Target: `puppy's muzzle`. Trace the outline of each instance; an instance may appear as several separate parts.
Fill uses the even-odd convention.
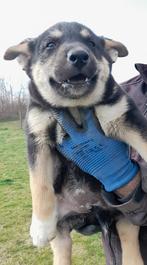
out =
[[[87,64],[89,60],[89,56],[88,52],[83,49],[71,49],[67,54],[67,60],[70,64],[79,69],[82,69]]]
[[[55,89],[57,93],[65,97],[71,98],[74,99],[79,98],[88,94],[92,92],[95,87],[97,81],[98,75],[98,71],[96,62],[95,58],[92,54],[88,48],[82,46],[75,43],[69,46],[65,46],[64,49],[61,49],[56,57],[56,62],[54,74],[49,78],[49,82],[53,89]]]

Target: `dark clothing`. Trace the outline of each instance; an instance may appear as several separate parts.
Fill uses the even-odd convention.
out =
[[[141,172],[142,180],[142,184],[134,192],[129,200],[124,203],[120,203],[119,198],[115,194],[111,193],[103,192],[103,196],[107,204],[111,207],[116,209],[120,211],[133,223],[141,226],[139,236],[141,253],[144,261],[144,264],[147,265],[147,163],[139,156],[135,150],[131,150],[131,158],[139,164]],[[147,64],[136,64],[135,66],[138,71],[141,74],[121,84],[122,87],[129,95],[134,101],[144,116],[147,118]],[[106,265],[122,265],[121,258],[121,251],[120,242],[116,231],[115,226],[111,226],[109,233],[109,242],[104,241],[104,245],[106,256]]]
[[[122,213],[128,219],[133,223],[140,226],[139,238],[140,246],[140,250],[144,261],[144,265],[147,265],[147,164],[139,155],[135,150],[131,149],[130,152],[131,159],[135,160],[138,164],[140,168],[142,180],[140,184],[132,194],[127,198],[120,199],[115,193],[111,192],[102,191],[102,195],[107,205],[113,209],[115,209]],[[138,71],[141,74],[121,84],[121,86],[134,101],[143,115],[147,118],[147,64],[136,64],[135,66]],[[105,251],[106,257],[106,265],[122,265],[122,256],[120,242],[114,223],[107,230],[108,234],[106,235],[103,233],[103,243]],[[95,230],[90,226],[78,231],[84,234],[83,230],[90,234],[90,230]]]
[[[112,193],[103,192],[103,194],[104,198],[108,205],[114,208],[119,210],[129,219],[135,224],[140,225],[147,225],[147,190],[147,164],[139,155],[135,150],[131,150],[131,158],[137,162],[139,166],[141,171],[142,181],[142,190],[140,187],[133,193],[131,198],[129,198],[129,200],[124,203],[120,203],[116,196]],[[144,116],[146,117],[147,113],[147,65],[137,64],[136,67],[140,72],[140,75],[133,78],[121,84],[121,86],[128,94],[134,101]]]

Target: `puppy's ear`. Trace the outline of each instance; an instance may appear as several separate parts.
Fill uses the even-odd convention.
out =
[[[106,51],[108,52],[110,57],[111,57],[113,63],[114,62],[116,61],[118,57],[124,57],[128,55],[128,51],[126,47],[121,43],[107,38],[104,38],[104,42]]]
[[[27,39],[17,45],[11,47],[7,49],[4,55],[4,59],[7,60],[13,60],[17,58],[19,63],[21,64],[24,70],[25,70],[25,68],[28,62],[31,57],[32,53],[32,47],[33,39]]]

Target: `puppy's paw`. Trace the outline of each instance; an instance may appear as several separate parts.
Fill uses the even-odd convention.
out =
[[[42,221],[38,219],[34,214],[32,217],[32,222],[30,228],[30,233],[33,243],[33,245],[38,247],[42,247],[48,244],[48,242],[55,238],[56,234],[56,224],[57,222],[56,217],[52,217],[47,219],[49,220]]]

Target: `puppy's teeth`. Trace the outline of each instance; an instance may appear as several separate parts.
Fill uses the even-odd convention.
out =
[[[63,88],[66,88],[70,85],[66,82],[64,82],[62,85]]]

